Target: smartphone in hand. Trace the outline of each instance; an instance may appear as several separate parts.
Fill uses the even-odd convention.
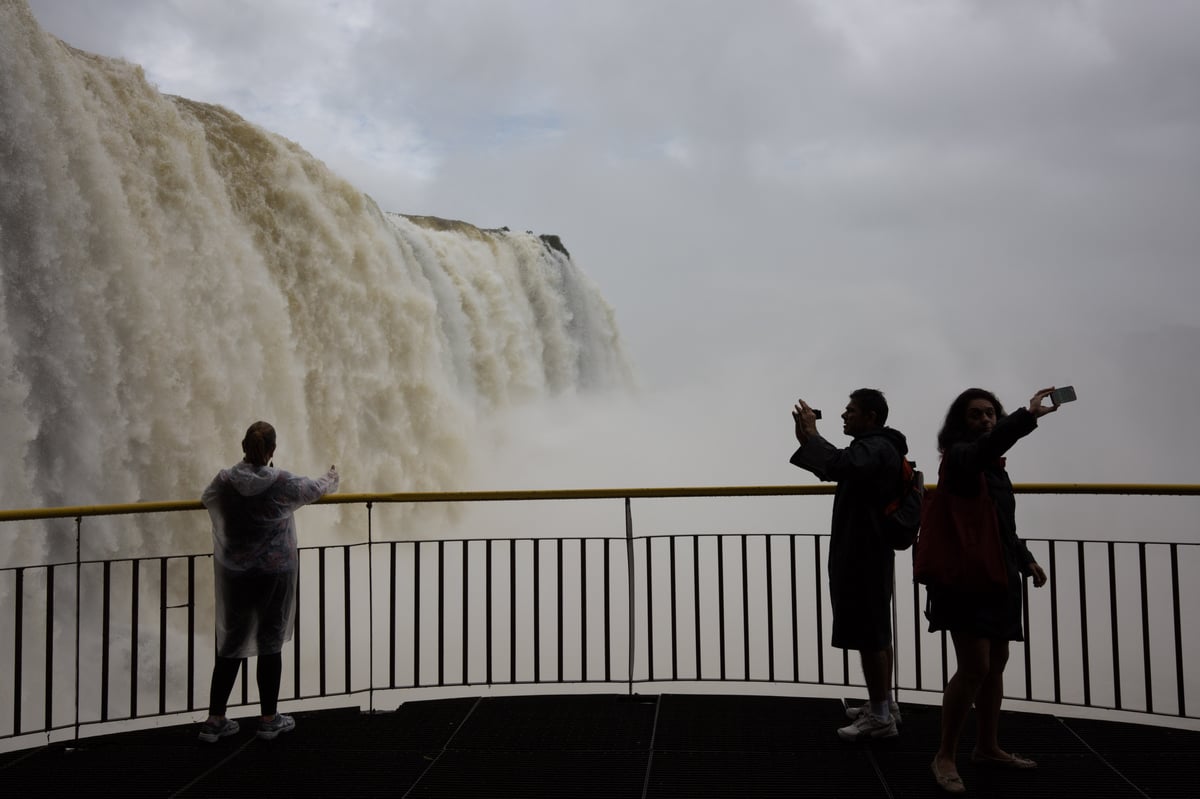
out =
[[[1064,403],[1076,401],[1077,397],[1073,386],[1066,386],[1055,389],[1050,395],[1051,404],[1058,405]]]

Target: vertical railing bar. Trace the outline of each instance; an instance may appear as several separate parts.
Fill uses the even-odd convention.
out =
[[[396,689],[397,653],[398,644],[397,633],[397,607],[398,569],[397,542],[392,540],[389,544],[390,570],[389,583],[389,688]]]
[[[556,627],[557,671],[557,682],[563,682],[564,654],[563,634],[564,630],[563,618],[564,614],[563,576],[564,570],[563,559],[564,543],[562,538],[558,538],[556,550],[557,566],[556,589],[557,623]]]
[[[187,565],[187,666],[186,671],[187,707],[189,711],[195,709],[195,610],[196,601],[195,586],[195,555],[188,556]]]
[[[240,677],[241,683],[240,694],[241,698],[240,701],[242,705],[249,705],[249,687],[250,683],[249,664],[249,658],[242,658],[240,665]]]
[[[1086,570],[1085,544],[1080,540],[1077,544],[1077,557],[1079,576],[1079,617],[1081,644],[1082,673],[1084,700],[1084,706],[1091,706],[1091,688],[1090,684],[1089,645],[1087,617]]]
[[[1058,607],[1058,579],[1050,579],[1051,595],[1051,623],[1052,657],[1053,690],[1055,703],[1061,703],[1060,642],[1059,638]],[[1049,560],[1051,575],[1057,575],[1056,562],[1056,541],[1050,541]]]
[[[296,611],[293,626],[293,697],[298,699],[301,695],[301,631],[302,627],[301,616],[303,605],[301,600],[302,592],[301,571],[298,557],[296,576]]]
[[[1173,613],[1175,654],[1178,712],[1179,717],[1186,717],[1185,698],[1184,662],[1183,658],[1178,556],[1178,547],[1177,543],[1170,543],[1171,579],[1173,601]]]
[[[894,558],[891,573],[891,619],[893,643],[892,648],[892,688],[896,701],[900,700],[901,680],[901,671],[900,664],[902,652],[900,645],[899,624],[896,580]]]
[[[820,536],[813,535],[814,549],[814,581],[816,628],[816,636],[815,647],[817,654],[818,676],[818,684],[824,684],[825,679],[823,639],[823,617],[820,542]]]
[[[509,569],[510,573],[509,586],[509,602],[510,608],[509,624],[510,628],[509,651],[510,668],[509,677],[509,683],[517,683],[516,657],[517,639],[517,609],[516,586],[516,566],[517,560],[516,539],[509,539]]]
[[[469,593],[468,588],[470,584],[469,577],[470,542],[464,540],[461,544],[462,556],[462,622],[461,645],[461,676],[460,685],[469,685]]]
[[[168,596],[168,558],[163,557],[159,559],[160,569],[160,597],[159,620],[159,704],[158,713],[163,716],[166,712],[167,654],[167,618]]]
[[[921,623],[920,584],[914,580],[912,584],[913,600],[913,614],[914,670],[915,675],[914,688],[917,692],[923,690],[922,656]],[[1027,674],[1027,685],[1028,683],[1028,672]],[[1028,652],[1028,645],[1025,650]]]
[[[22,684],[24,591],[24,567],[17,567],[15,571],[14,612],[13,683],[14,687],[13,702],[13,715],[14,735],[20,735],[22,731],[21,725],[23,688]],[[46,728],[51,726],[48,722]]]
[[[533,683],[540,683],[541,644],[540,631],[540,601],[541,597],[540,556],[540,541],[535,539],[531,541],[533,550],[532,568],[533,572],[532,586],[533,590]]]
[[[774,683],[775,677],[774,650],[774,618],[772,540],[770,536],[763,536],[765,551],[766,589],[767,611],[768,680]]]
[[[652,547],[650,538],[644,538],[640,540],[644,543],[645,554],[646,588],[646,637],[647,659],[647,675],[650,680],[655,679],[654,658],[653,607]]]
[[[421,683],[420,674],[420,638],[421,616],[420,602],[421,596],[421,541],[416,541],[413,545],[413,560],[414,568],[413,591],[413,644],[412,648],[413,660],[413,678],[412,683],[414,687],[419,687]]]
[[[249,675],[248,658],[242,658],[240,666],[241,690],[240,688],[241,704],[245,705],[249,704],[249,688],[250,680]]]
[[[588,682],[588,627],[587,610],[588,606],[587,599],[587,539],[579,539],[580,551],[580,619],[581,641],[581,675],[584,682]]]
[[[1121,678],[1117,595],[1115,543],[1110,541],[1107,545],[1108,557],[1111,633],[1113,669],[1114,703],[1117,710],[1122,708]]]
[[[373,619],[375,586],[373,576],[373,555],[374,551],[372,521],[372,502],[366,502],[368,536],[367,537],[368,579],[367,583],[368,599],[368,670],[369,710],[375,711],[374,698],[375,689],[374,674],[374,647],[375,631]]]
[[[695,671],[696,679],[702,679],[702,643],[700,607],[700,564],[699,535],[692,535],[693,563],[693,593],[694,627]]]
[[[1146,544],[1142,542],[1138,544],[1139,556],[1143,650],[1146,706],[1146,712],[1153,713],[1152,673],[1152,658],[1150,648],[1149,613],[1146,550]]]
[[[947,645],[948,636],[946,631],[942,630],[939,634],[940,640],[940,662],[943,688],[948,684],[949,678],[948,653],[948,643]]]
[[[344,629],[343,635],[344,643],[344,692],[350,695],[352,683],[352,611],[351,604],[352,600],[351,591],[351,549],[348,545],[343,547],[343,577]]]
[[[111,561],[104,560],[102,566],[101,670],[100,701],[100,722],[108,721],[109,676],[110,660],[109,645],[110,641],[111,581]]]
[[[678,681],[679,677],[678,668],[678,636],[677,613],[677,580],[676,576],[677,568],[676,545],[676,537],[672,535],[669,539],[670,606],[671,650],[672,666],[671,670],[672,680]]]
[[[718,606],[718,617],[719,669],[720,678],[723,682],[726,678],[725,624],[724,576],[723,539],[720,535],[716,538],[718,574],[717,584]]]
[[[80,722],[80,704],[81,646],[82,573],[81,546],[81,532],[82,516],[76,516],[75,521],[75,617],[74,666],[74,738],[78,741]]]
[[[486,685],[491,686],[493,682],[493,550],[494,539],[488,539],[485,543],[485,667]]]
[[[628,631],[627,635],[628,657],[628,694],[633,695],[634,666],[636,633],[635,614],[634,558],[633,545],[633,530],[631,504],[631,497],[624,497],[626,529],[626,566],[628,587]]]
[[[46,628],[46,670],[44,707],[45,705],[45,726],[47,730],[53,728],[53,687],[54,665],[54,628],[53,624],[54,614],[54,578],[56,566],[52,564],[48,566],[47,575]],[[20,696],[19,691],[13,696]]]
[[[750,660],[749,599],[748,566],[748,535],[740,534],[741,544],[741,579],[743,636],[743,679],[749,681],[751,677]]]
[[[130,718],[137,718],[137,712],[139,645],[139,606],[140,584],[140,560],[132,558],[131,597],[131,610],[130,661]]]
[[[1022,603],[1022,628],[1026,639],[1023,648],[1023,659],[1025,686],[1025,696],[1026,700],[1032,700],[1032,657],[1031,648],[1032,636],[1030,628],[1029,590],[1028,581],[1022,579],[1021,583]]]
[[[614,543],[609,539],[605,539],[603,549],[603,598],[605,682],[612,682],[612,652],[611,613],[611,550]]]
[[[438,563],[437,580],[437,631],[438,651],[437,686],[441,687],[445,685],[445,595],[446,589],[445,540],[439,540],[437,550]]]
[[[796,534],[789,534],[788,538],[789,548],[789,559],[788,580],[791,615],[791,624],[793,681],[798,683],[800,679],[799,666],[799,645],[798,638],[799,634],[796,568]]]
[[[325,600],[326,592],[326,561],[327,547],[321,547],[317,548],[318,556],[318,626],[319,696],[326,696],[326,604]]]

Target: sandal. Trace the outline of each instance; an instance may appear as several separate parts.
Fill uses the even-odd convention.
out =
[[[973,764],[993,767],[1025,770],[1038,768],[1036,761],[1022,756],[1016,753],[1012,753],[1006,758],[999,758],[976,753],[972,753],[970,760]]]
[[[958,774],[948,774],[939,770],[936,759],[930,765],[932,773],[939,788],[947,793],[956,794],[962,794],[966,792],[965,785]]]

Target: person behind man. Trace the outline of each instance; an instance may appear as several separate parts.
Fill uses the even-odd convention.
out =
[[[867,705],[846,709],[852,723],[836,730],[842,739],[850,741],[897,736],[900,714],[891,692],[893,653],[890,604],[893,587],[894,550],[883,534],[884,509],[899,491],[902,460],[908,450],[905,435],[887,426],[888,406],[883,393],[875,389],[863,388],[852,392],[842,415],[844,433],[853,439],[846,449],[838,449],[818,433],[815,412],[802,398],[792,411],[799,448],[790,459],[792,464],[807,470],[823,481],[836,481],[828,559],[828,575],[832,615],[832,646],[859,651],[869,698]]]
[[[1009,659],[1010,641],[1024,641],[1023,604],[1026,577],[1032,577],[1035,589],[1044,586],[1049,578],[1017,532],[1015,494],[1006,466],[1005,453],[1039,426],[1039,420],[1059,409],[1053,386],[1036,391],[1026,407],[1007,414],[994,392],[979,388],[966,389],[951,403],[937,440],[942,457],[938,488],[960,497],[980,497],[982,479],[988,504],[994,506],[1007,576],[1007,588],[994,592],[973,592],[935,584],[928,585],[926,614],[932,632],[949,630],[955,653],[956,670],[943,691],[940,746],[930,766],[938,786],[948,793],[963,794],[966,790],[956,763],[959,736],[973,706],[977,728],[971,760],[974,765],[1025,770],[1038,767],[1035,760],[1004,750],[998,740],[1000,711],[1004,695],[1003,676]]]

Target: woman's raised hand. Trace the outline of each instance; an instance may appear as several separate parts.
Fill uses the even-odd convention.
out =
[[[1056,387],[1052,387],[1041,389],[1037,391],[1030,401],[1028,409],[1031,414],[1036,418],[1058,410],[1059,404],[1051,399],[1052,404],[1048,405],[1043,405],[1043,400],[1052,395]]]

